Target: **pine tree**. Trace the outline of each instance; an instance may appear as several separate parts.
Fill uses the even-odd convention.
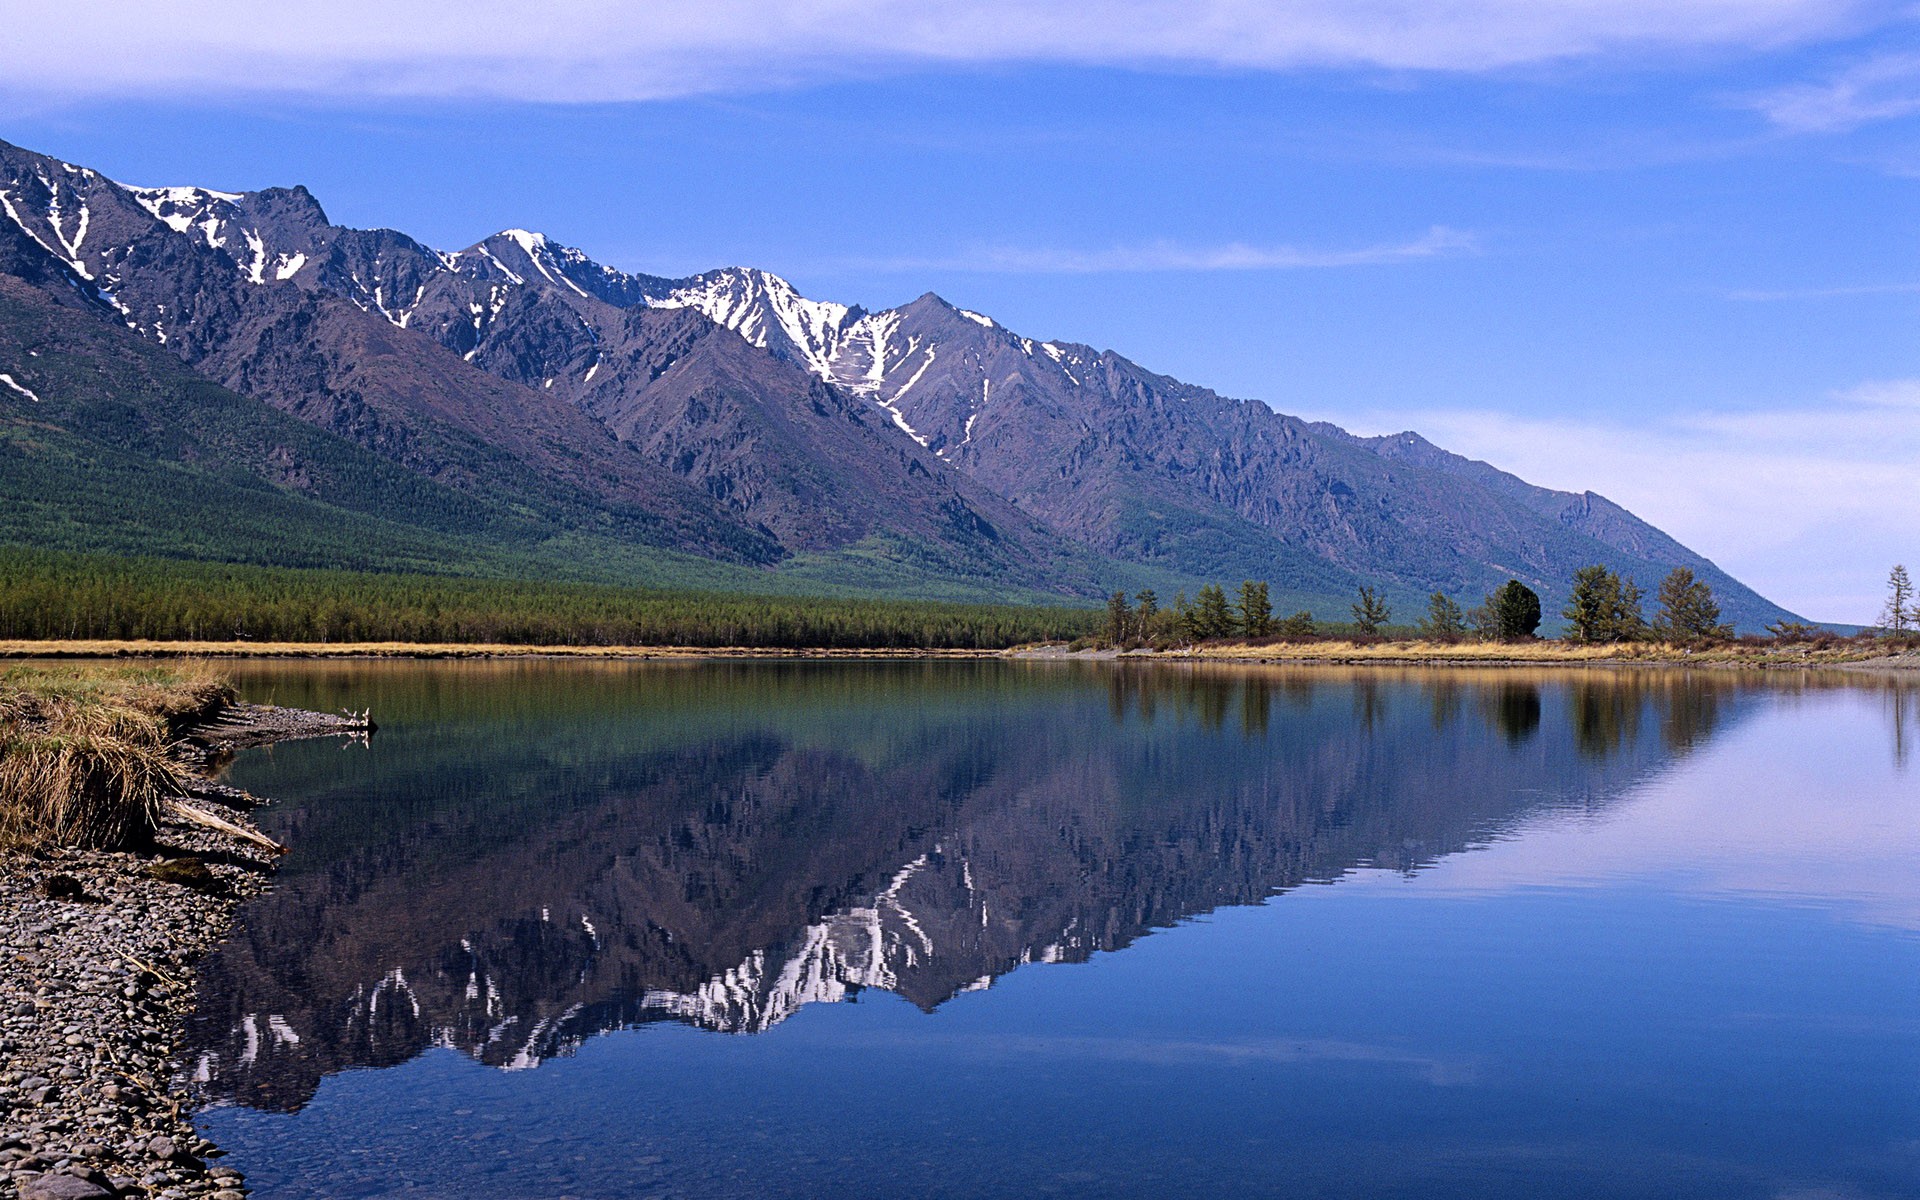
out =
[[[1132,613],[1127,596],[1123,591],[1116,590],[1109,599],[1106,616],[1105,631],[1106,640],[1112,645],[1119,646],[1128,639],[1131,633]]]
[[[1369,636],[1376,635],[1380,629],[1390,618],[1391,610],[1383,601],[1379,599],[1370,587],[1362,586],[1359,590],[1358,599],[1352,606],[1354,621],[1360,633]]]
[[[1256,638],[1268,636],[1272,631],[1272,613],[1268,585],[1264,582],[1248,580],[1240,584],[1239,595],[1240,625],[1246,636]]]
[[[1428,614],[1419,627],[1421,636],[1431,641],[1450,642],[1459,640],[1465,633],[1467,628],[1464,614],[1458,604],[1441,592],[1435,592],[1430,597]]]
[[[1720,623],[1720,609],[1707,582],[1697,579],[1690,569],[1678,566],[1663,581],[1657,594],[1660,609],[1653,622],[1653,630],[1661,639],[1677,643],[1687,643],[1710,639],[1730,638],[1733,634],[1731,626]]]
[[[1602,564],[1579,569],[1575,574],[1571,595],[1562,616],[1568,621],[1567,640],[1586,643],[1607,643],[1634,640],[1644,635],[1646,625],[1641,606],[1642,592],[1630,577],[1623,579]]]
[[[1198,638],[1218,638],[1230,636],[1234,632],[1235,622],[1222,588],[1216,584],[1208,584],[1200,590],[1195,608],[1195,627]]]
[[[1317,625],[1310,611],[1301,610],[1277,623],[1276,632],[1280,637],[1293,640],[1311,639],[1317,635]]]
[[[1631,576],[1619,580],[1608,630],[1609,640],[1616,642],[1639,640],[1645,637],[1648,631],[1642,604],[1644,593]]]
[[[1511,579],[1488,598],[1487,606],[1493,618],[1494,635],[1497,640],[1510,642],[1534,637],[1539,627],[1543,615],[1539,595],[1516,579]]]
[[[1566,638],[1570,641],[1592,643],[1604,640],[1610,608],[1609,596],[1617,587],[1613,574],[1602,564],[1576,570],[1570,597],[1562,615],[1567,622]]]
[[[1889,597],[1881,617],[1883,627],[1895,634],[1906,632],[1914,623],[1920,623],[1920,611],[1912,606],[1914,587],[1904,565],[1896,565],[1889,574],[1888,585]]]

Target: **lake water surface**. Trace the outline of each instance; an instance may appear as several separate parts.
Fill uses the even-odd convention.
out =
[[[1920,766],[1920,689],[1888,678],[1673,671],[1436,671],[987,662],[587,664],[523,662],[247,665],[238,674],[247,698],[326,709],[370,707],[382,727],[369,746],[308,742],[242,754],[230,780],[277,801],[259,819],[294,851],[204,970],[188,1060],[207,1105],[198,1120],[262,1197],[1742,1197],[1825,1200],[1920,1196]]]

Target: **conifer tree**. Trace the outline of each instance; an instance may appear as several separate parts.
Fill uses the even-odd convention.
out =
[[[1624,579],[1602,564],[1579,569],[1574,575],[1572,592],[1563,614],[1568,623],[1567,640],[1593,644],[1635,640],[1644,634],[1646,625],[1641,606],[1642,592],[1630,577]]]
[[[1697,579],[1690,569],[1678,566],[1663,581],[1657,593],[1660,608],[1653,622],[1653,630],[1661,639],[1678,643],[1687,643],[1710,639],[1732,637],[1732,626],[1720,623],[1720,609],[1707,582]]]
[[[1888,600],[1881,617],[1883,627],[1895,634],[1906,632],[1914,623],[1920,623],[1920,611],[1912,606],[1914,587],[1904,565],[1896,565],[1890,573],[1888,581]]]
[[[1106,640],[1117,647],[1131,637],[1132,613],[1127,596],[1123,591],[1116,590],[1109,599],[1107,610],[1105,629]]]
[[[1172,626],[1178,635],[1188,641],[1196,640],[1198,636],[1194,609],[1184,590],[1177,592],[1172,604]]]
[[[1311,639],[1317,635],[1317,625],[1310,611],[1302,610],[1276,623],[1275,632],[1283,638],[1295,640]]]
[[[1222,588],[1216,584],[1208,584],[1199,591],[1195,611],[1195,626],[1198,638],[1217,638],[1230,636],[1234,631],[1235,622]]]
[[[1378,633],[1380,628],[1390,619],[1391,611],[1387,604],[1379,598],[1370,587],[1362,586],[1355,603],[1351,606],[1355,624],[1361,634],[1370,636]]]
[[[1511,579],[1488,596],[1481,610],[1480,631],[1483,637],[1501,641],[1513,641],[1533,637],[1541,624],[1542,610],[1539,595],[1516,579]]]
[[[1430,596],[1428,613],[1420,625],[1421,636],[1431,641],[1450,642],[1459,640],[1467,630],[1465,615],[1458,604],[1443,593],[1437,591]]]
[[[1248,580],[1240,584],[1239,595],[1240,625],[1245,635],[1251,638],[1266,637],[1272,632],[1272,613],[1268,585],[1264,582]]]

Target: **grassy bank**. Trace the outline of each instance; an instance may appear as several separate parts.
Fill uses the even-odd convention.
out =
[[[863,649],[998,649],[1029,642],[1083,636],[1099,619],[1092,610],[914,601],[672,592],[586,584],[298,569],[65,554],[0,546],[0,639],[23,640],[364,644],[560,646],[650,646]]]
[[[1365,641],[1233,642],[1206,643],[1190,649],[1153,653],[1150,657],[1236,661],[1428,663],[1614,664],[1759,665],[1841,665],[1885,658],[1893,651],[1869,639],[1835,640],[1818,643],[1762,643],[1734,642],[1694,647],[1655,642],[1580,644],[1548,640],[1508,643],[1499,642]]]
[[[164,810],[183,795],[179,770],[168,751],[183,728],[218,711],[233,699],[232,688],[220,677],[194,664],[156,665],[88,664],[48,666],[13,665],[0,670],[0,846],[56,845],[96,849],[116,849],[147,844]]]

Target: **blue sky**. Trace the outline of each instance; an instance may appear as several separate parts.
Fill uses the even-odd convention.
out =
[[[1595,489],[1628,505],[1790,607],[1823,619],[1870,621],[1892,562],[1920,562],[1920,19],[1898,5],[1818,0],[1504,0],[1251,3],[903,4],[874,0],[788,6],[663,0],[637,16],[609,3],[566,0],[532,22],[512,5],[338,1],[266,27],[230,0],[169,10],[166,22],[114,0],[88,19],[0,0],[8,61],[34,64],[0,90],[1,137],[144,184],[195,183],[234,189],[305,182],[340,223],[394,226],[451,249],[507,226],[535,227],[619,267],[673,274],[734,263],[768,267],[817,297],[884,307],[932,290],[1028,334],[1110,346],[1156,370],[1372,433],[1407,428],[1551,486]]]

